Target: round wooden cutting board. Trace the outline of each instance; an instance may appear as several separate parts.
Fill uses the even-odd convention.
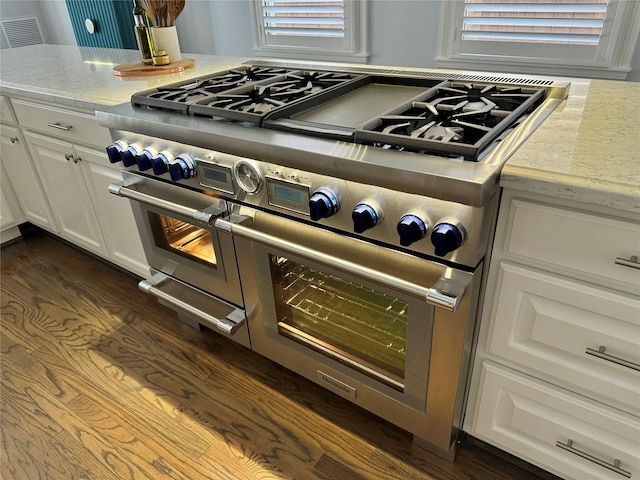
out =
[[[178,73],[193,67],[195,64],[195,59],[183,58],[182,60],[161,66],[147,65],[140,61],[116,65],[113,69],[115,75],[121,77],[145,76],[166,74],[173,73]]]

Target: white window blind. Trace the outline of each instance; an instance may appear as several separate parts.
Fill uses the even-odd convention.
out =
[[[311,37],[345,37],[345,26],[344,19],[345,15],[344,4],[343,0],[307,0],[303,1],[285,0],[263,0],[262,12],[263,16],[262,20],[266,35],[306,36]]]
[[[352,62],[366,62],[366,22],[367,0],[254,0],[254,18],[256,45],[255,50],[258,55],[278,56],[288,58],[347,61]]]
[[[600,39],[607,9],[608,0],[547,0],[543,1],[521,0],[465,0],[462,36],[464,40],[547,43],[564,44],[576,44],[597,45]]]
[[[436,60],[439,66],[447,67],[508,71],[519,73],[546,73],[558,75],[621,79],[626,76],[640,29],[640,2],[635,0],[447,0],[442,7],[441,54]]]

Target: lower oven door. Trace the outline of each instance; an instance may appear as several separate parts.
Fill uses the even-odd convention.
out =
[[[123,183],[110,185],[109,189],[113,193],[130,199],[147,260],[151,268],[187,284],[239,306],[243,303],[233,241],[229,234],[217,230],[214,226],[215,219],[228,213],[226,201],[199,191],[195,191],[140,175],[127,172]]]
[[[216,220],[216,227],[230,232],[235,240],[253,349],[269,358],[410,431],[447,452],[452,444],[462,407],[473,331],[477,291],[475,274],[454,269],[406,254],[242,206],[229,218]]]

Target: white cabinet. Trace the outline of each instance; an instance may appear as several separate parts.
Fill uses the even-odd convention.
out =
[[[149,276],[149,269],[132,211],[128,202],[123,202],[121,198],[109,193],[107,185],[124,180],[121,171],[112,167],[105,152],[81,147],[75,146],[75,151],[83,164],[85,179],[90,192],[98,222],[101,226],[109,258],[115,263],[145,278]]]
[[[21,235],[18,225],[25,222],[24,216],[20,207],[17,199],[5,171],[4,167],[0,162],[0,244],[19,238]]]
[[[22,193],[20,200],[28,220],[53,232],[79,246],[99,255],[136,274],[145,277],[149,276],[149,270],[131,208],[127,203],[112,197],[107,188],[108,184],[122,180],[122,175],[118,168],[109,163],[104,149],[111,141],[108,130],[100,126],[93,115],[19,99],[12,99],[13,111],[20,131],[16,128],[16,133],[23,136],[28,146],[28,153],[24,153],[28,162],[16,161],[12,168],[25,170],[33,164],[33,171],[30,176],[19,172],[15,175]],[[25,178],[36,179],[41,185],[40,189],[29,185]],[[40,211],[46,207],[51,221],[46,222]]]
[[[44,195],[42,187],[31,162],[18,128],[2,125],[0,133],[0,158],[3,168],[3,190],[14,191],[20,207],[17,211],[21,210],[24,214],[24,219],[20,213],[20,220],[26,220],[55,233],[57,228],[47,201]],[[11,187],[7,186],[9,179]]]
[[[475,434],[484,438],[506,450],[517,452],[518,456],[566,478],[581,480],[594,480],[636,478],[640,471],[638,435],[640,431],[640,419],[625,413],[602,405],[492,362],[484,361],[481,371],[483,390],[478,406],[478,415]]]
[[[560,204],[548,204],[549,198],[506,190],[503,197],[489,273],[486,300],[483,308],[465,426],[470,434],[567,479],[640,478],[640,271],[631,258],[640,255],[640,219],[624,212],[586,211],[584,206],[565,201]]]
[[[25,133],[25,137],[30,149],[37,172],[43,184],[59,227],[59,235],[68,240],[82,247],[102,256],[106,256],[107,251],[86,182],[87,167],[82,159],[76,152],[72,144],[33,133]]]

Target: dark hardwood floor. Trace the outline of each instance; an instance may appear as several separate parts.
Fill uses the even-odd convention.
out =
[[[1,377],[1,432],[0,477],[5,480],[66,479],[319,479],[323,480],[444,479],[540,480],[554,478],[550,474],[468,441],[464,442],[454,464],[412,446],[410,435],[302,378],[208,330],[198,331],[178,322],[174,313],[137,289],[137,279],[41,231],[32,230],[21,241],[1,248]]]

